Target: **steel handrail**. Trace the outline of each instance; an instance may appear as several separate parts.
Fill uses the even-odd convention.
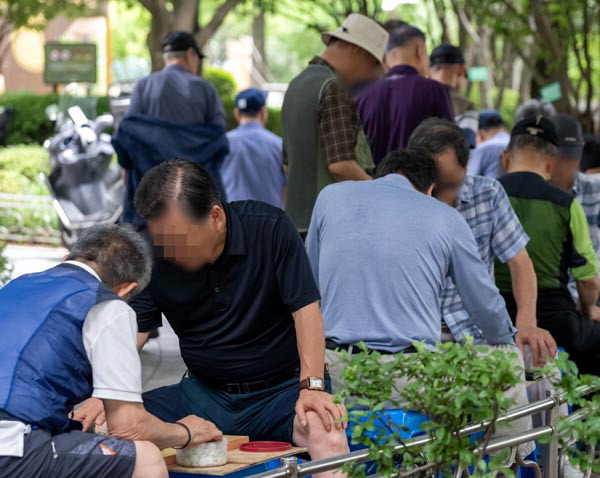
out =
[[[254,475],[248,478],[296,478],[337,469],[348,463],[361,463],[369,461],[369,449],[353,451],[347,454],[299,464],[296,457],[285,457],[281,459],[282,467]],[[511,410],[499,417],[495,423],[501,423],[528,416],[557,407],[566,402],[566,395],[563,391],[550,397]],[[556,428],[551,424],[530,430],[511,436],[498,438],[490,441],[486,448],[486,452],[493,452],[534,440],[542,436],[556,434]],[[420,447],[433,440],[431,435],[423,435],[406,441],[402,444],[398,444],[393,447],[396,452]],[[459,431],[462,436],[470,435],[486,429],[491,421],[485,421],[468,425]],[[591,386],[581,386],[576,390],[582,394],[592,393],[596,388]],[[576,412],[571,419],[578,419],[584,417],[584,412]]]

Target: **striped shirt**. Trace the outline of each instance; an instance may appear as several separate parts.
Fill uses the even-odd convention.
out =
[[[589,226],[590,234],[597,257],[600,249],[600,175],[591,175],[579,172],[576,176],[572,191],[575,196],[580,203],[585,213]]]
[[[477,176],[466,176],[458,199],[456,209],[466,221],[474,234],[480,256],[492,278],[494,277],[494,257],[505,263],[513,258],[525,247],[529,240],[519,221],[501,184],[494,179]],[[451,279],[448,278],[442,300],[442,312],[443,320],[456,341],[463,341],[466,335],[474,336],[476,342],[483,342],[483,335],[465,309],[456,288]]]

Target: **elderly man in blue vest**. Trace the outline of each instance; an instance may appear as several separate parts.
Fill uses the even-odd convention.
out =
[[[175,423],[165,423],[144,410],[141,395],[141,364],[136,348],[136,316],[125,301],[148,284],[151,270],[151,261],[143,239],[129,229],[117,226],[102,225],[91,228],[79,241],[63,263],[43,272],[26,275],[14,280],[0,290],[0,314],[4,331],[0,343],[0,478],[33,477],[72,477],[167,478],[167,471],[158,447],[183,447],[223,438],[221,433],[212,423],[190,415]],[[110,436],[84,433],[82,423],[69,419],[73,406],[92,396],[103,400]]]

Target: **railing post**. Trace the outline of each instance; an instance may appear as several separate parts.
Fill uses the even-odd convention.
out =
[[[298,458],[294,456],[290,456],[288,457],[282,457],[280,460],[281,465],[285,470],[288,478],[298,478]]]
[[[547,423],[553,430],[551,442],[547,446],[547,456],[544,461],[544,477],[558,477],[558,459],[559,461],[558,452],[558,438],[555,434],[560,412],[560,393],[554,389],[548,394],[554,399],[554,405],[547,412]]]

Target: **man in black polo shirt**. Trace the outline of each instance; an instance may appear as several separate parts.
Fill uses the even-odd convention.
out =
[[[252,440],[281,440],[307,447],[312,459],[319,459],[347,452],[348,448],[343,425],[335,421],[345,415],[344,408],[333,403],[331,395],[325,391],[329,381],[324,372],[325,341],[319,302],[320,297],[302,241],[289,217],[281,210],[261,202],[243,201],[228,204],[221,201],[218,190],[208,173],[196,164],[181,160],[172,160],[156,166],[145,175],[136,193],[135,204],[142,217],[147,220],[156,250],[152,279],[149,286],[131,304],[137,314],[140,343],[144,341],[150,329],[161,325],[161,313],[165,316],[178,336],[182,356],[189,370],[179,384],[144,393],[144,404],[149,411],[166,421],[175,421],[191,413],[213,422],[226,434],[249,435]]]

